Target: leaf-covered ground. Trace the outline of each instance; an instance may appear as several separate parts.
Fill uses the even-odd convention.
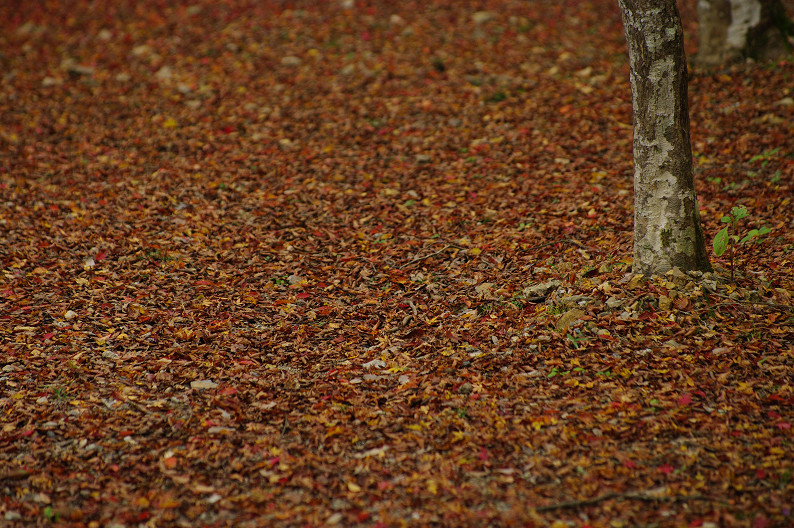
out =
[[[0,10],[0,522],[7,526],[326,526],[781,527],[794,525],[794,316],[792,309],[794,250],[794,60],[694,74],[690,86],[697,189],[708,240],[722,227],[719,219],[735,205],[745,205],[752,215],[741,228],[772,227],[765,241],[736,251],[736,283],[730,283],[728,254],[712,259],[714,274],[640,278],[631,275],[632,184],[630,95],[625,47],[616,1],[283,1],[73,2],[2,2]],[[692,1],[682,7],[690,53],[694,51],[695,15]]]

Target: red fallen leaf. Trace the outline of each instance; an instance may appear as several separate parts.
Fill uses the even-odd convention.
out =
[[[326,316],[330,314],[332,310],[332,306],[322,306],[318,308],[317,307],[316,311],[318,315],[321,315]]]
[[[238,364],[245,365],[256,365],[258,364],[254,361],[248,359],[238,360]]]
[[[377,490],[380,491],[384,491],[392,487],[391,483],[387,481],[379,481],[377,484]]]
[[[766,473],[764,469],[757,469],[755,473],[755,477],[760,480],[762,480],[766,478]]]
[[[299,299],[306,299],[312,296],[310,295],[312,294],[305,292],[303,292],[298,294],[295,296]]]
[[[30,436],[34,433],[35,429],[31,427],[31,428],[28,429],[23,431],[22,434],[24,436]]]
[[[117,464],[111,464],[109,467],[110,470],[114,472],[118,472],[120,468],[119,467]]]
[[[626,460],[621,464],[625,467],[629,469],[634,469],[638,468],[638,466],[634,461],[630,460]]]
[[[756,517],[752,525],[753,528],[767,528],[770,526],[770,522],[765,516],[761,515],[757,517]]]
[[[674,468],[668,464],[664,464],[658,468],[660,472],[661,472],[666,475],[667,475],[671,474],[674,470]]]
[[[786,403],[789,399],[781,396],[777,394],[772,394],[768,396],[768,399],[773,401],[782,403]]]
[[[238,392],[236,388],[230,387],[225,387],[219,391],[220,396],[221,395],[225,395],[226,396],[235,394]]]
[[[688,405],[692,403],[691,395],[689,394],[683,394],[678,400],[678,404],[682,406]]]
[[[695,528],[699,527],[703,525],[703,521],[700,519],[696,519],[689,523],[690,528]]]
[[[108,253],[107,251],[102,251],[98,252],[94,258],[95,258],[95,261],[99,261],[103,260],[107,257]]]
[[[776,426],[779,429],[784,430],[788,430],[791,428],[791,424],[788,422],[779,422],[781,423],[777,423]]]
[[[369,519],[371,515],[369,512],[365,511],[360,511],[357,516],[358,523],[359,522],[363,522]]]
[[[54,333],[50,332],[45,334],[42,337],[43,340],[47,340],[51,339],[54,335]]]
[[[194,285],[198,286],[207,285],[211,285],[212,283],[211,281],[207,280],[199,280],[194,282]]]
[[[487,451],[484,447],[482,447],[479,452],[478,457],[480,460],[484,462],[488,460],[489,456],[489,455]]]

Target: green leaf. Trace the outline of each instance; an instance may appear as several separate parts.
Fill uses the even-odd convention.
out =
[[[771,232],[771,228],[766,227],[762,227],[759,231],[759,236],[762,236],[767,234]]]
[[[755,229],[754,229],[750,231],[740,240],[741,245],[751,240],[759,235],[759,230]]]
[[[727,226],[716,234],[713,240],[713,249],[716,256],[720,256],[726,251],[728,244],[728,228]]]
[[[742,206],[734,206],[731,211],[731,215],[737,220],[742,219],[748,216],[747,210],[745,206],[741,205]]]
[[[721,218],[721,222],[725,223],[732,222],[733,218],[732,216],[726,215]]]

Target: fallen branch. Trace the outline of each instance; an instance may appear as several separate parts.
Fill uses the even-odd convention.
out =
[[[727,503],[701,495],[673,496],[661,496],[644,493],[634,493],[628,492],[624,493],[610,492],[603,495],[590,499],[574,500],[543,506],[536,507],[535,511],[540,512],[551,511],[563,509],[573,509],[582,507],[595,505],[605,501],[613,499],[618,500],[635,500],[649,502],[670,502],[693,501],[708,501],[727,506]]]

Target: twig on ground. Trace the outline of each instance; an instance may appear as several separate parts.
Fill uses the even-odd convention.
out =
[[[32,473],[24,470],[13,470],[4,474],[0,474],[0,481],[9,480],[21,480],[27,478],[32,475]]]
[[[541,248],[552,245],[561,244],[568,244],[576,246],[582,249],[585,249],[592,252],[600,252],[600,249],[587,246],[575,240],[571,239],[560,239],[533,246],[522,250],[525,251],[529,251]]]
[[[727,300],[731,303],[720,303],[720,305],[725,304],[735,303],[740,304],[749,304],[762,306],[779,309],[783,310],[794,311],[794,306],[791,306],[774,303],[758,301],[752,301],[748,300],[736,299],[730,297],[716,292],[710,292],[708,293]]]
[[[430,258],[443,252],[452,247],[454,247],[450,245],[446,245],[441,249],[437,251],[427,255],[420,257],[415,258],[407,263],[399,267],[399,269],[403,269],[417,262]]]

